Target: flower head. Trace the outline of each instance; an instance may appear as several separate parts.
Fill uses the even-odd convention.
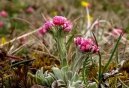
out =
[[[51,29],[54,25],[53,21],[46,21],[44,25],[43,25],[46,30],[47,30]]]
[[[71,22],[70,21],[66,21],[63,25],[63,30],[67,32],[71,31],[73,26]]]
[[[74,41],[76,45],[80,45],[83,39],[82,37],[76,37],[78,38],[74,38]]]
[[[53,19],[53,23],[56,25],[63,25],[67,20],[65,17],[61,16],[55,16]]]
[[[44,34],[50,29],[54,26],[53,21],[47,21],[38,29],[40,34]]]
[[[45,33],[49,30],[53,28],[51,27],[57,26],[61,27],[62,30],[67,32],[71,31],[73,26],[71,22],[64,17],[62,16],[57,16],[53,17],[53,20],[47,21],[38,29],[40,31],[37,31],[41,34],[44,34]]]
[[[84,7],[91,7],[91,4],[85,1],[81,1],[81,5]]]
[[[9,14],[5,11],[3,9],[0,13],[0,16],[3,17],[7,17],[8,15]]]
[[[99,48],[98,47],[91,38],[88,38],[78,37],[74,39],[74,41],[76,45],[77,47],[78,45],[79,50],[83,52],[91,52],[95,53],[99,51]]]
[[[45,34],[47,31],[44,26],[41,26],[38,30],[39,34]]]

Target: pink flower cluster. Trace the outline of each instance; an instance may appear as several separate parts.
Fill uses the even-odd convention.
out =
[[[2,10],[1,12],[0,10],[0,15],[1,17],[5,17],[5,19],[8,15],[8,13],[6,11]]]
[[[61,26],[64,31],[69,32],[71,31],[73,27],[72,23],[68,20],[66,20],[68,19],[62,16],[55,16],[53,19],[53,23],[57,26]]]
[[[90,52],[95,53],[99,51],[99,48],[98,47],[91,38],[89,38],[77,37],[78,38],[74,38],[74,43],[75,41],[76,46],[78,46],[79,50],[83,52]]]
[[[39,28],[39,32],[40,34],[44,34],[55,25],[53,23],[52,21],[48,21],[43,24],[45,25],[43,25]]]
[[[59,25],[60,26],[64,24],[67,20],[65,17],[61,16],[56,16],[53,18],[53,22],[55,25]]]
[[[43,26],[42,25],[39,29],[39,33],[42,34],[46,33],[49,29],[52,29],[52,27],[58,26],[62,27],[63,31],[70,32],[71,31],[73,26],[71,22],[68,20],[66,20],[68,19],[62,16],[57,16],[53,17],[54,18],[50,21],[46,21]]]
[[[63,25],[63,27],[64,31],[68,32],[71,31],[71,30],[73,27],[72,23],[70,21],[66,21]]]

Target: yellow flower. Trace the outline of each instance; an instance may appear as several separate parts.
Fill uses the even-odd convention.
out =
[[[91,4],[85,1],[81,1],[81,5],[84,7],[89,7],[90,5]]]

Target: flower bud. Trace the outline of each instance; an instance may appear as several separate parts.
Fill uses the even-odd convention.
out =
[[[56,25],[63,25],[67,20],[65,17],[61,16],[55,16],[53,19],[53,23]]]
[[[70,21],[66,21],[63,25],[63,30],[67,32],[71,31],[73,26],[71,22]]]
[[[51,29],[54,25],[53,21],[48,21],[43,25],[46,30],[47,30]]]
[[[44,26],[41,26],[38,30],[39,34],[45,34],[47,31]]]

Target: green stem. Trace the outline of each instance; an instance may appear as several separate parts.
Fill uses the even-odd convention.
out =
[[[119,59],[118,54],[119,54],[118,50],[118,46],[117,48],[116,53],[116,57],[117,65],[119,63]]]
[[[88,82],[86,73],[89,73],[85,71],[87,71],[87,70],[86,66],[88,61],[89,56],[87,56],[87,57],[83,63],[82,76],[83,76],[84,84],[87,86],[88,83],[86,82]]]
[[[99,83],[101,81],[102,77],[102,70],[100,69],[102,69],[101,56],[100,51],[98,51],[99,59],[99,73],[98,77]],[[96,38],[93,32],[92,33],[94,38],[97,46],[98,46],[98,43]]]
[[[101,71],[102,73],[101,67],[102,69],[101,65],[102,67],[101,62],[101,56],[100,52],[98,52],[99,56],[99,73],[98,80],[100,81],[102,77]]]
[[[61,66],[66,66],[67,64],[66,56],[66,52],[65,39],[63,35],[62,30],[58,30],[56,38],[57,46],[57,50],[58,48],[59,55],[61,62]]]

